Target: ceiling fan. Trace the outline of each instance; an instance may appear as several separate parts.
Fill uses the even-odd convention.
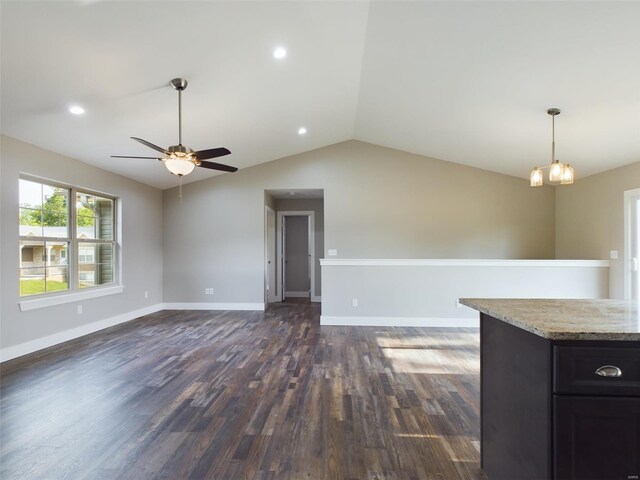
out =
[[[113,155],[112,158],[156,159],[163,162],[169,171],[173,174],[182,177],[192,172],[196,166],[209,169],[230,172],[236,172],[239,168],[231,166],[204,160],[220,157],[232,153],[226,148],[222,147],[203,150],[195,151],[188,147],[182,145],[182,93],[188,85],[187,80],[180,78],[176,78],[170,81],[170,85],[178,92],[179,141],[177,145],[170,146],[165,149],[138,137],[130,137],[134,140],[152,149],[162,153],[164,157],[149,157],[131,156]]]

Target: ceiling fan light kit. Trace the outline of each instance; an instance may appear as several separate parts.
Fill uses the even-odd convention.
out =
[[[185,158],[169,158],[163,160],[166,167],[171,173],[178,176],[182,176],[187,175],[194,170],[196,165],[191,161]]]
[[[544,183],[544,178],[543,169],[549,169],[549,182],[562,185],[569,185],[574,183],[574,169],[568,164],[562,164],[559,160],[555,158],[555,117],[561,113],[561,110],[557,108],[551,108],[546,111],[552,117],[552,141],[551,164],[541,167],[535,166],[530,173],[530,187],[541,187]]]
[[[182,145],[182,92],[187,88],[188,84],[187,80],[180,78],[176,78],[170,81],[170,85],[178,92],[178,145],[169,146],[165,149],[140,138],[136,137],[130,137],[134,140],[146,146],[163,154],[163,157],[148,157],[126,156],[113,155],[114,158],[123,158],[156,159],[162,161],[169,172],[181,178],[189,174],[194,170],[196,166],[214,170],[229,172],[234,172],[238,170],[237,168],[232,166],[206,161],[205,160],[231,154],[229,150],[223,147],[209,149],[205,150],[195,151],[188,147]]]

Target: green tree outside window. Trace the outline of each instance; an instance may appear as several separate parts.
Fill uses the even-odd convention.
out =
[[[57,188],[52,195],[50,195],[42,205],[42,211],[37,207],[32,207],[26,206],[24,207],[35,208],[32,210],[22,210],[21,217],[21,223],[27,225],[62,226],[67,226],[68,211],[67,204],[67,194],[66,190]],[[81,206],[76,209],[78,227],[85,227],[94,226],[94,219],[92,210],[83,206]]]

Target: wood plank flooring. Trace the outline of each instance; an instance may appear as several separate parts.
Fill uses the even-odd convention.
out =
[[[2,364],[0,400],[0,477],[4,479],[371,479],[479,479],[479,338],[477,329],[449,329],[346,327],[319,327],[319,305],[306,303],[276,305],[262,312],[165,311]]]

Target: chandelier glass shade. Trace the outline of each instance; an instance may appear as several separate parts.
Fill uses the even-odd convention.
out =
[[[530,186],[535,187],[541,187],[544,183],[544,178],[543,169],[549,169],[549,182],[564,185],[569,185],[574,183],[574,169],[568,164],[565,165],[555,158],[555,116],[560,114],[561,110],[556,108],[551,108],[546,111],[552,118],[552,141],[551,164],[541,167],[535,166],[530,173]]]
[[[574,184],[574,171],[570,164],[566,164],[563,168],[561,182],[562,185]]]
[[[544,185],[543,184],[543,173],[542,169],[541,169],[536,166],[531,172],[530,177],[530,184],[532,187],[536,187]]]
[[[551,165],[549,173],[549,181],[552,182],[557,182],[561,181],[562,177],[563,169],[563,165],[558,161],[560,160],[555,160]]]

